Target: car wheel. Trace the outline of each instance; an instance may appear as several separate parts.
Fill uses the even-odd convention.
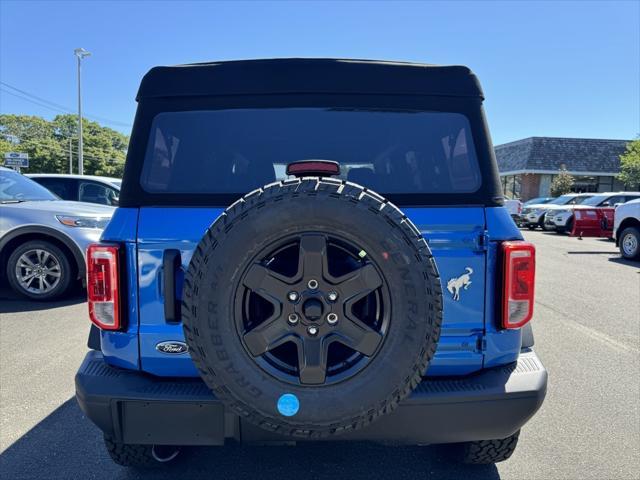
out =
[[[544,231],[552,231],[556,230],[556,227],[554,226],[552,226],[546,223],[544,223],[542,228],[543,228]]]
[[[174,461],[180,452],[180,448],[173,446],[161,446],[134,444],[126,444],[114,441],[111,437],[105,435],[104,440],[107,451],[112,460],[120,466],[138,468],[147,468],[160,467]]]
[[[535,224],[527,224],[527,228],[530,230],[535,230],[537,227],[537,225]]]
[[[623,257],[627,259],[634,260],[640,259],[640,230],[636,227],[628,227],[623,230],[620,236],[619,245],[620,252]]]
[[[435,259],[419,231],[398,208],[377,194],[354,184],[330,179],[306,178],[270,184],[249,194],[231,205],[208,229],[194,253],[185,276],[182,309],[183,326],[190,353],[204,381],[233,413],[266,430],[288,436],[315,438],[336,435],[366,426],[391,411],[420,384],[439,340],[442,311],[442,294]]]
[[[462,455],[460,459],[462,463],[471,464],[491,464],[501,462],[509,459],[514,452],[517,446],[520,430],[514,434],[504,439],[488,440],[469,442],[458,445],[458,452]]]
[[[68,290],[71,282],[71,266],[69,260],[63,251],[55,245],[47,241],[41,240],[33,240],[20,245],[10,255],[7,264],[7,275],[8,281],[13,290],[22,295],[35,300],[52,300],[58,298]]]
[[[574,218],[572,217],[574,216],[570,217],[566,223],[565,227],[564,227],[561,229],[562,233],[567,233],[571,234],[571,233],[573,230],[574,222]]]

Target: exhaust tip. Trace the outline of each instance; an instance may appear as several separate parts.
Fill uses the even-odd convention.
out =
[[[169,462],[176,458],[180,452],[180,448],[175,446],[155,445],[151,448],[151,454],[155,460],[161,463]]]

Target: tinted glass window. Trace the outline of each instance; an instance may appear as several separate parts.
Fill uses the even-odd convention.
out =
[[[106,186],[95,182],[80,182],[79,193],[79,200],[85,202],[107,205],[117,205],[117,197],[118,195],[115,189]]]
[[[626,200],[624,195],[618,195],[616,196],[610,197],[602,202],[603,204],[607,204],[606,206],[613,206],[618,203],[624,203]]]
[[[581,203],[585,205],[592,206],[601,206],[605,203],[612,206],[616,203],[619,203],[624,201],[623,199],[624,197],[620,195],[614,196],[598,195],[589,198]]]
[[[598,205],[606,199],[609,197],[603,196],[594,196],[596,197],[591,197],[587,199],[582,202],[584,205],[591,206],[596,206]]]
[[[577,197],[570,203],[575,204],[582,204],[591,198],[593,198],[589,196],[579,196],[581,197]]]
[[[570,204],[576,197],[573,195],[562,195],[549,202],[550,204],[554,204],[561,205]]]
[[[575,205],[585,203],[588,199],[593,198],[588,196],[580,196],[564,195],[559,197],[553,201],[549,202],[550,204]]]
[[[543,204],[548,203],[553,199],[549,197],[538,197],[529,200],[524,203],[523,205]]]
[[[467,117],[457,113],[310,108],[283,108],[279,109],[246,109],[160,113],[153,121],[141,178],[141,186],[150,193],[227,193],[242,194],[268,183],[286,178],[285,171],[287,163],[301,160],[320,159],[338,161],[341,165],[341,178],[361,184],[382,193],[469,193],[477,190],[482,182]]]
[[[33,180],[45,187],[62,199],[76,201],[78,196],[75,180],[60,178],[49,178],[36,177]]]

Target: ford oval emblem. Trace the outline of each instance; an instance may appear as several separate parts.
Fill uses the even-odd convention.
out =
[[[169,354],[182,354],[188,352],[188,346],[184,342],[174,341],[164,341],[166,342],[161,342],[156,345],[156,350],[162,353]]]

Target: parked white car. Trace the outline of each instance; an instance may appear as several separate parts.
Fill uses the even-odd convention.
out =
[[[549,211],[546,215],[545,219],[545,223],[552,224],[557,233],[563,233],[572,230],[574,221],[574,212],[576,209],[592,207],[614,207],[617,205],[626,203],[626,202],[640,198],[640,192],[602,192],[604,193],[593,194],[593,196],[585,200],[578,205],[570,205],[565,208],[560,208]]]
[[[504,205],[505,207],[516,224],[519,225],[520,221],[520,215],[523,207],[523,203],[518,199],[511,199],[505,198]]]
[[[594,194],[591,193],[574,193],[562,195],[547,203],[527,205],[522,210],[521,216],[523,225],[532,230],[538,227],[546,229],[554,229],[554,226],[544,224],[544,216],[548,211],[561,208],[566,205],[571,205],[578,204],[589,198]]]
[[[622,256],[627,259],[640,260],[640,198],[621,205],[616,209],[614,219],[614,238]]]

